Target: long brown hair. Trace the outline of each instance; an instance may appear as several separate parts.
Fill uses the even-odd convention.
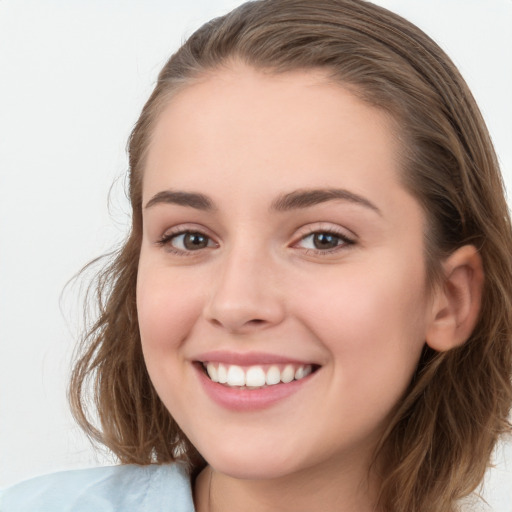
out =
[[[109,266],[100,273],[96,285],[99,316],[86,334],[72,376],[69,396],[75,416],[89,436],[110,448],[123,463],[162,463],[180,459],[188,462],[193,473],[201,469],[205,463],[162,404],[151,383],[143,359],[138,327],[135,293],[142,224],[141,193],[145,159],[154,124],[167,101],[180,88],[235,59],[274,73],[319,67],[366,102],[391,114],[400,128],[402,175],[404,185],[421,202],[427,218],[426,253],[430,283],[439,283],[442,258],[467,243],[479,249],[485,273],[481,313],[473,334],[462,346],[441,354],[425,346],[416,373],[403,399],[398,405],[379,446],[379,453],[385,453],[387,465],[380,492],[380,507],[386,511],[403,512],[452,511],[458,499],[471,493],[481,481],[499,435],[510,430],[508,416],[512,403],[512,234],[499,167],[486,126],[466,83],[445,53],[418,28],[393,13],[362,0],[261,0],[244,4],[224,17],[215,19],[198,29],[166,63],[131,135],[129,143],[130,176],[129,192],[133,213],[130,235]],[[90,408],[98,414],[99,426],[93,426],[88,412]]]

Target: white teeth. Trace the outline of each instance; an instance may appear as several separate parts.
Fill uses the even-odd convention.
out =
[[[218,382],[224,384],[227,382],[227,372],[226,368],[223,364],[219,364],[219,365],[217,370]]]
[[[295,374],[295,371],[292,365],[287,365],[281,374],[281,380],[283,383],[287,383],[291,382],[294,378]]]
[[[278,384],[281,380],[281,375],[278,367],[276,366],[271,366],[268,370],[266,376],[266,384],[269,385],[273,385]]]
[[[245,374],[244,370],[240,367],[235,365],[231,365],[228,370],[227,375],[227,384],[230,386],[245,386]]]
[[[261,367],[255,366],[254,367],[250,367],[247,371],[245,375],[245,382],[246,386],[253,387],[260,387],[266,384],[266,378],[265,373]]]
[[[208,375],[212,381],[227,385],[231,387],[241,387],[258,388],[275,385],[281,383],[288,383],[294,380],[299,380],[309,375],[312,371],[312,365],[300,365],[300,366],[289,364],[280,370],[279,366],[273,365],[265,369],[261,366],[257,365],[251,366],[245,369],[237,365],[227,365],[220,363],[207,362],[206,369]]]
[[[219,382],[218,373],[217,369],[214,364],[210,362],[210,363],[207,364],[207,372],[210,378],[213,382]]]

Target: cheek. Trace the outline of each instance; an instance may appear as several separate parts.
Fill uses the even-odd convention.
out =
[[[293,295],[298,298],[303,318],[309,317],[311,323],[321,330],[329,337],[333,336],[342,338],[348,349],[358,347],[363,338],[370,344],[385,344],[423,330],[426,310],[426,299],[424,274],[420,264],[401,264],[395,260],[387,261],[382,257],[377,265],[370,267],[364,263],[351,265],[345,269],[335,269],[322,275],[314,275],[309,282],[303,282],[301,288],[307,290],[307,294],[296,291]],[[393,333],[392,340],[388,337]]]
[[[193,286],[165,268],[147,267],[143,263],[139,268],[137,287],[137,310],[143,355],[150,378],[158,394],[175,419],[179,418],[181,411],[187,411],[187,405],[193,401],[194,397],[189,395],[190,391],[185,384],[187,378],[185,360],[184,347],[198,316],[200,309],[200,300]]]
[[[308,326],[319,341],[332,353],[333,373],[337,388],[357,390],[360,398],[354,406],[359,408],[363,400],[370,406],[383,410],[393,405],[399,398],[409,383],[417,364],[424,343],[426,302],[422,266],[399,266],[400,272],[393,273],[393,266],[384,264],[384,258],[379,266],[370,270],[362,265],[360,273],[357,266],[352,266],[345,276],[333,276],[325,281],[323,286],[310,284],[308,293],[301,304],[303,318],[310,310]]]
[[[137,285],[137,311],[143,349],[147,360],[177,351],[181,346],[199,313],[201,306],[201,298],[192,284],[187,280],[164,268],[149,268],[143,264],[140,265]]]

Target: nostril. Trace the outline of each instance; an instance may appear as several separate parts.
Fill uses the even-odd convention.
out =
[[[235,331],[243,330],[260,327],[268,323],[263,319],[256,318],[246,321],[242,321],[238,323],[233,321],[231,322],[227,321],[223,322],[222,319],[215,318],[211,318],[210,321],[215,327],[223,327]]]

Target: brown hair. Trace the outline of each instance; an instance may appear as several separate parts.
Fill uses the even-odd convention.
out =
[[[480,317],[472,336],[461,347],[439,354],[426,346],[408,390],[397,407],[379,446],[388,464],[381,486],[380,507],[387,512],[454,511],[456,500],[471,493],[480,483],[499,435],[510,430],[508,416],[512,402],[512,304],[511,227],[498,164],[484,121],[464,80],[445,53],[417,27],[387,10],[361,0],[263,0],[246,3],[225,16],[211,21],[196,31],[168,61],[129,139],[130,197],[133,210],[132,227],[128,239],[111,264],[100,274],[97,283],[99,317],[83,339],[82,350],[71,377],[70,398],[75,417],[90,436],[110,448],[123,463],[158,463],[186,459],[194,473],[205,464],[165,408],[153,388],[143,360],[138,327],[135,294],[142,219],[141,196],[145,157],[154,125],[165,103],[176,90],[235,59],[276,74],[290,70],[319,68],[367,102],[390,113],[400,127],[404,184],[422,204],[428,220],[426,239],[428,270],[431,283],[441,282],[440,261],[457,248],[470,243],[480,250],[485,276]],[[87,415],[89,383],[93,387],[92,406],[99,414],[100,429],[93,426]]]

